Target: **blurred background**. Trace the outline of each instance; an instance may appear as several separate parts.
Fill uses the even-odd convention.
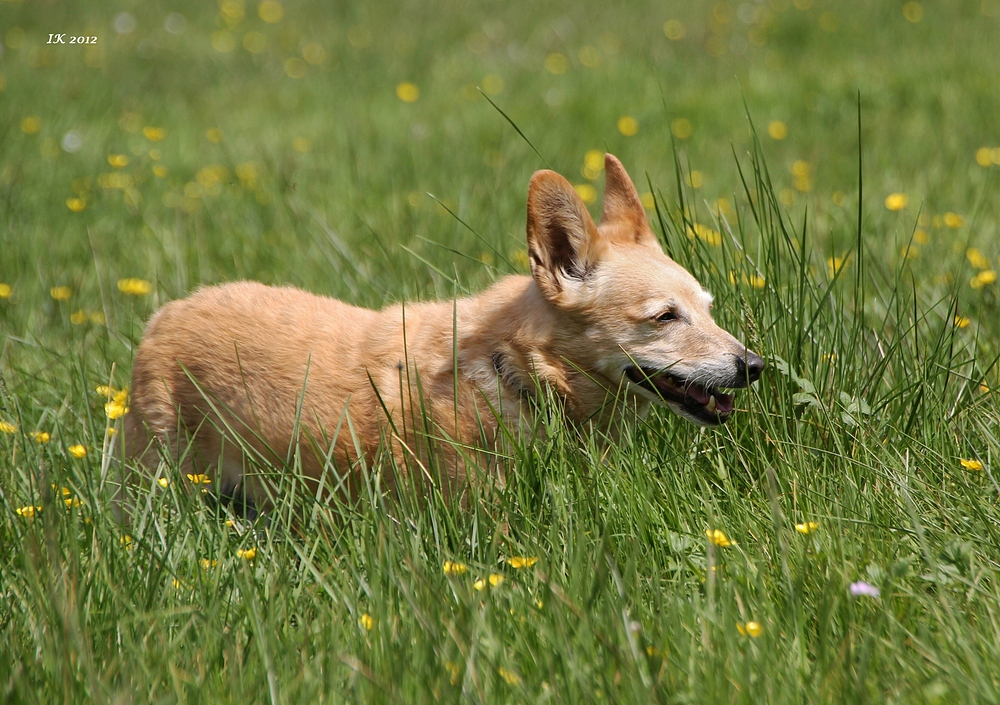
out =
[[[66,285],[74,294],[67,311],[97,309],[102,286],[128,276],[154,282],[153,302],[181,296],[201,284],[244,277],[298,285],[374,307],[401,296],[446,295],[479,287],[502,272],[524,269],[524,199],[531,172],[548,166],[566,175],[598,213],[603,150],[621,157],[650,206],[655,193],[676,201],[679,185],[714,231],[745,201],[736,159],[745,159],[756,130],[774,189],[794,222],[807,225],[826,256],[841,254],[855,238],[858,203],[858,109],[860,100],[867,236],[891,259],[925,257],[924,280],[946,282],[944,261],[962,260],[968,246],[996,238],[996,185],[1000,159],[1000,92],[996,91],[1000,0],[959,0],[943,3],[798,0],[600,3],[377,2],[341,3],[222,0],[218,2],[5,2],[0,5],[0,251],[0,280],[10,289],[7,298],[51,308],[50,288]],[[982,271],[997,254],[986,246]],[[684,170],[678,186],[674,153]]]

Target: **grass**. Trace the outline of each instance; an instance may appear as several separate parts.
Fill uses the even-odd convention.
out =
[[[147,3],[107,13],[100,4],[3,6],[0,86],[0,289],[0,441],[0,689],[6,702],[430,702],[993,702],[998,700],[1000,524],[997,477],[997,284],[990,280],[998,254],[998,99],[992,82],[998,3],[634,3],[622,9],[589,2],[501,9],[486,3],[287,4],[274,24],[274,7],[231,0],[215,5]],[[233,526],[182,476],[156,491],[129,536],[115,523],[100,484],[108,418],[97,385],[124,386],[144,322],[156,307],[203,284],[242,278],[292,284],[367,306],[476,292],[504,273],[524,270],[524,198],[531,171],[549,165],[580,185],[602,185],[581,171],[592,148],[617,153],[654,206],[649,213],[671,254],[715,293],[717,320],[763,354],[770,366],[726,428],[702,431],[658,410],[611,446],[548,415],[546,440],[513,442],[506,486],[480,490],[464,507],[431,498],[390,503],[371,491],[354,507],[281,504],[271,528]],[[99,37],[94,47],[45,45],[49,31]],[[150,294],[127,295],[116,284],[130,276],[152,282]],[[879,598],[851,596],[857,580],[880,587]],[[667,39],[666,21],[680,21],[684,37]],[[618,130],[622,116],[636,120],[635,135]],[[283,517],[304,511],[294,531]]]

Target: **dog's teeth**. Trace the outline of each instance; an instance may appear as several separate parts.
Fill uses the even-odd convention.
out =
[[[714,395],[712,395],[709,400],[706,406],[707,410],[711,413],[715,411],[717,404],[716,399]]]

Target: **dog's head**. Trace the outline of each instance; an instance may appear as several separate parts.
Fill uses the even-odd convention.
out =
[[[539,171],[532,177],[528,197],[527,235],[531,273],[545,298],[564,313],[573,336],[566,335],[564,347],[572,347],[571,360],[616,382],[624,381],[629,392],[668,406],[678,414],[700,424],[713,425],[725,422],[733,411],[733,396],[721,390],[746,387],[760,376],[765,362],[713,321],[711,314],[712,297],[690,274],[663,252],[650,226],[636,189],[618,159],[608,153],[605,158],[606,189],[600,225],[595,225],[575,189],[563,177],[551,171]]]

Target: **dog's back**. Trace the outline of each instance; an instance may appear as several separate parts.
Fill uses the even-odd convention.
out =
[[[203,289],[189,298],[167,304],[150,321],[134,363],[131,394],[132,407],[125,426],[126,455],[142,457],[145,465],[155,467],[155,455],[147,429],[172,456],[191,472],[213,466],[221,458],[221,472],[216,479],[220,493],[230,491],[242,483],[244,451],[235,443],[237,436],[266,462],[284,463],[298,423],[317,434],[317,441],[337,431],[312,422],[335,423],[342,417],[349,397],[369,398],[373,392],[363,369],[373,363],[371,344],[366,349],[366,362],[359,360],[358,350],[375,329],[380,314],[292,288],[273,288],[248,281]],[[359,412],[368,404],[358,404],[352,422],[363,428],[373,421]],[[300,400],[312,389],[323,392],[309,394],[306,419],[299,419]],[[315,461],[315,453],[303,453],[306,465]],[[187,436],[197,436],[198,442],[188,447]]]

